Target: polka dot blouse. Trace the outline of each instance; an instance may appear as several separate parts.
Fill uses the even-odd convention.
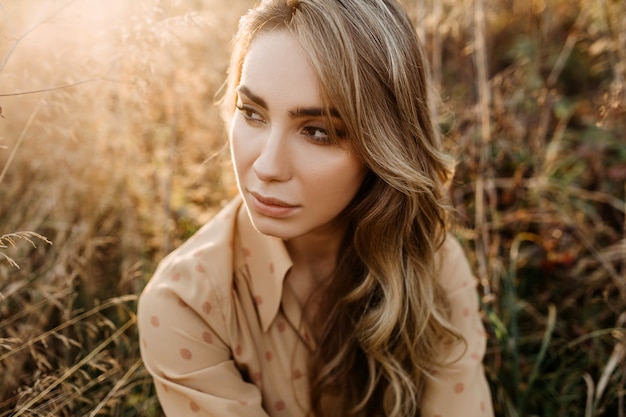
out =
[[[254,230],[238,197],[191,238],[162,261],[140,297],[138,313],[141,352],[144,364],[153,377],[160,403],[166,416],[259,417],[264,416],[305,417],[309,409],[307,366],[307,358],[316,347],[314,339],[302,319],[302,309],[294,294],[282,282],[292,264],[282,241],[260,234]],[[441,278],[452,305],[452,322],[467,340],[468,346],[461,359],[448,368],[439,370],[427,384],[422,410],[424,417],[493,416],[491,400],[482,365],[486,342],[486,337],[479,313],[475,282],[461,247],[450,237],[441,251]],[[449,353],[458,358],[459,351]]]

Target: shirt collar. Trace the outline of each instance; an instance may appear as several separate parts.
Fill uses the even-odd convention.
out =
[[[255,300],[263,331],[267,331],[277,314],[281,305],[284,277],[293,264],[282,240],[259,233],[253,226],[246,208],[243,203],[239,209],[237,220],[237,227],[241,244],[240,252],[241,262],[247,264],[250,272],[252,294]]]

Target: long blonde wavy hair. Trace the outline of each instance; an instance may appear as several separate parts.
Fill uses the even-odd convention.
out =
[[[311,359],[311,396],[312,414],[318,417],[373,416],[401,417],[418,416],[424,383],[433,369],[442,365],[441,345],[462,339],[449,323],[446,300],[437,280],[435,254],[445,239],[448,206],[446,200],[445,183],[451,178],[453,161],[444,151],[434,125],[429,96],[428,69],[421,46],[409,17],[396,0],[264,0],[241,19],[232,54],[222,109],[226,120],[232,115],[243,62],[247,52],[258,33],[285,29],[299,40],[319,78],[324,105],[336,109],[344,124],[346,136],[369,171],[357,195],[343,214],[349,227],[340,252],[334,275],[318,300],[324,313],[314,325],[321,327],[319,347]]]

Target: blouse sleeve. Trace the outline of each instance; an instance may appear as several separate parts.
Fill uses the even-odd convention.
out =
[[[185,269],[164,268],[155,275],[140,297],[138,308],[138,324],[143,362],[148,372],[152,375],[161,407],[167,416],[264,417],[269,415],[263,410],[260,390],[253,384],[245,381],[233,360],[228,342],[228,330],[225,322],[231,312],[225,310],[221,299],[205,287],[207,283],[192,279],[196,271],[192,268]]]
[[[441,280],[447,293],[451,311],[451,322],[464,338],[467,344],[458,344],[448,350],[450,366],[436,370],[433,377],[426,384],[422,409],[422,415],[426,417],[452,417],[456,416],[473,417],[490,417],[494,415],[490,391],[485,375],[482,363],[486,348],[486,335],[479,311],[478,295],[476,289],[476,280],[472,274],[467,260],[459,243],[450,236],[442,249]]]

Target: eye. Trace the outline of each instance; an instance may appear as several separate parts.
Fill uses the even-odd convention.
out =
[[[315,126],[306,126],[301,130],[302,134],[303,134],[313,141],[325,144],[331,142],[331,138],[326,129],[326,128]]]
[[[248,123],[265,123],[265,121],[261,115],[253,108],[247,105],[237,105],[236,107],[243,117]]]
[[[346,134],[345,131],[338,127],[334,126],[329,129],[323,126],[307,125],[309,126],[304,126],[301,130],[301,134],[307,137],[307,139],[319,144],[333,144],[342,139],[345,138]]]

